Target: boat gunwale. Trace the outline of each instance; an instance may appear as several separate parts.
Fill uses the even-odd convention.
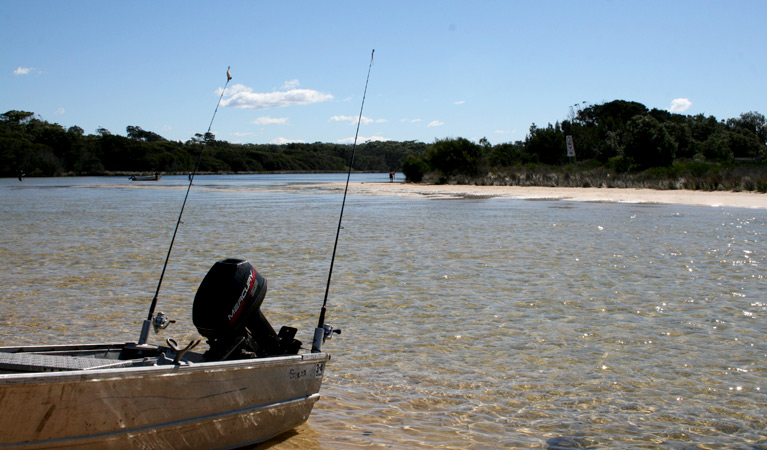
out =
[[[114,379],[150,375],[168,375],[195,372],[215,372],[234,369],[249,369],[259,367],[270,367],[295,364],[325,363],[330,360],[330,354],[323,352],[318,353],[307,353],[259,358],[218,361],[194,362],[183,361],[179,364],[169,364],[119,367],[115,368],[67,370],[48,372],[36,372],[0,374],[0,386],[5,385],[27,384],[37,382],[78,381]],[[0,347],[0,353],[34,353],[55,351],[100,350],[120,350],[125,347],[126,343],[97,344]]]

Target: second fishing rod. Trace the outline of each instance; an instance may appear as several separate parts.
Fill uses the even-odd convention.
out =
[[[193,170],[190,174],[186,192],[177,221],[162,269],[154,296],[150,306],[147,318],[144,320],[138,344],[144,346],[147,342],[150,327],[155,318],[154,314],[157,304],[159,294],[174,244],[175,240],[194,179],[199,170],[201,164],[202,158],[214,120],[227,87],[232,78],[230,74],[230,67],[228,67],[226,75],[227,79],[217,103],[207,131],[204,136],[202,146]],[[156,327],[161,328],[167,327],[168,322],[161,320],[154,324]]]
[[[348,169],[346,182],[343,197],[331,259],[327,282],[322,306],[317,326],[314,333],[311,353],[316,353],[321,352],[321,348],[326,339],[330,337],[333,332],[340,333],[340,330],[335,330],[325,324],[325,319],[329,292],[331,283],[333,268],[341,230],[344,211],[348,190],[355,154],[366,96],[371,71],[374,59],[375,48],[371,52],[369,65],[366,78],[358,120],[350,159]]]

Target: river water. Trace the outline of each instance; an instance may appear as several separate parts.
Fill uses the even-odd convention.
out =
[[[344,330],[324,346],[332,355],[320,399],[307,424],[258,448],[287,449],[493,449],[647,448],[692,449],[767,449],[767,210],[656,205],[476,198],[444,199],[350,196],[347,201],[328,303],[327,322]],[[186,188],[186,178],[167,176],[156,182],[131,182],[124,178],[0,179],[0,345],[136,340],[155,290]],[[269,290],[262,309],[274,326],[298,326],[298,338],[309,344],[323,297],[342,196],[338,191],[321,187],[324,182],[346,180],[344,175],[300,175],[198,176],[195,180],[160,293],[158,307],[178,322],[149,340],[160,343],[170,336],[181,342],[199,337],[191,321],[191,303],[198,285],[213,262],[228,257],[248,258],[268,280]],[[353,175],[353,181],[389,181],[386,174]]]

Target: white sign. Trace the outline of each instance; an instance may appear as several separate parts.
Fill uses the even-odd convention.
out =
[[[573,139],[571,135],[567,135],[566,137],[567,155],[569,157],[575,157],[575,152],[574,148]]]

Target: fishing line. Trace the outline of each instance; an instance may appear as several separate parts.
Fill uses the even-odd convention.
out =
[[[172,250],[182,217],[193,182],[195,176],[199,170],[203,154],[208,141],[207,140],[223,96],[228,85],[232,78],[230,74],[230,65],[227,69],[227,80],[219,98],[208,128],[203,138],[202,147],[200,151],[193,171],[189,176],[189,181],[186,192],[172,237],[153,299],[149,311],[147,318],[143,323],[141,335],[139,341],[140,345],[146,344],[150,325],[153,318],[155,309],[158,301],[158,297],[171,254]]]
[[[313,353],[319,352],[321,348],[321,344],[327,337],[332,332],[332,328],[327,331],[325,329],[325,320],[326,308],[336,253],[341,227],[342,229],[342,221],[349,183],[352,170],[362,116],[370,74],[374,58],[374,48],[372,51],[361,104],[349,165],[339,219],[333,249],[324,297],[317,328],[315,329],[315,333],[312,348]]]

